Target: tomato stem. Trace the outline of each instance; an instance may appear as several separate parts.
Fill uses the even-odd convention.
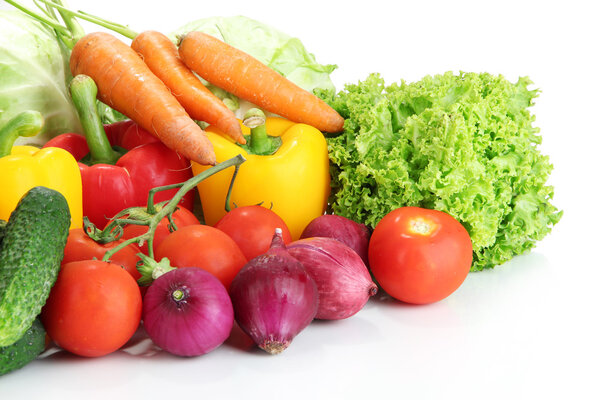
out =
[[[168,217],[173,227],[174,225],[170,217],[177,208],[179,203],[186,193],[195,188],[199,182],[223,170],[233,166],[237,169],[246,160],[240,153],[236,156],[212,167],[193,177],[181,184],[163,186],[152,189],[149,197],[154,195],[158,191],[173,189],[173,186],[180,187],[173,197],[161,208],[157,211],[154,204],[152,206],[155,213],[151,214],[148,210],[138,207],[134,207],[123,211],[113,218],[113,221],[106,227],[104,231],[111,230],[131,222],[132,219],[140,220],[139,225],[145,225],[149,227],[148,231],[141,235],[125,240],[121,243],[105,253],[102,261],[108,261],[116,253],[127,246],[134,243],[141,243],[147,240],[149,257],[154,260],[153,241],[154,235],[158,225],[164,217]],[[136,212],[143,214],[136,218],[132,218]],[[121,217],[126,215],[130,215],[128,219],[121,219]],[[231,180],[235,179],[235,173]],[[230,191],[233,184],[230,185]],[[230,193],[227,194],[229,199]]]
[[[230,202],[231,195],[233,186],[234,183],[239,170],[240,164],[236,165],[230,183],[226,197],[225,206],[225,211],[227,212],[231,211]]]
[[[431,221],[421,218],[417,218],[410,221],[410,228],[413,233],[420,235],[426,236],[431,234],[435,227],[435,224]]]
[[[139,264],[137,268],[141,275],[137,282],[141,286],[146,286],[150,285],[153,281],[162,275],[177,268],[171,266],[168,258],[162,258],[160,262],[155,261],[154,259],[142,253],[138,253],[138,255],[142,261],[140,265]]]

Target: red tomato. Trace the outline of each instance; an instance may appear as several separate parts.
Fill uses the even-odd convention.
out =
[[[191,211],[183,207],[176,210],[172,215],[175,225],[179,228],[190,225],[196,224],[200,224],[199,220],[196,217]],[[168,228],[169,220],[165,217],[158,223],[153,240],[153,249],[155,253],[161,242],[171,233]],[[140,236],[147,232],[148,227],[143,225],[126,225],[123,229],[123,234],[122,239],[126,240],[131,238]],[[147,242],[145,242],[138,250],[147,255],[148,255],[148,246]]]
[[[397,299],[408,303],[421,304],[431,303],[444,299],[456,290],[466,278],[472,262],[472,244],[466,229],[455,219],[444,212],[414,207],[404,207],[392,211],[379,222],[371,236],[368,253],[370,266],[374,276],[385,292]]]
[[[266,253],[269,248],[276,228],[281,228],[284,242],[286,245],[292,241],[290,232],[284,221],[273,211],[264,207],[256,205],[257,206],[246,206],[235,208],[222,217],[214,226],[228,235],[237,243],[248,261],[262,254]]]
[[[173,267],[199,267],[211,273],[220,280],[223,285],[228,289],[231,282],[241,268],[245,265],[247,261],[237,244],[226,234],[215,228],[204,225],[189,225],[179,229],[168,236],[159,246],[155,255],[155,260],[160,260],[164,257],[168,257]]]
[[[86,234],[83,229],[79,228],[70,230],[64,252],[63,264],[75,261],[91,260],[95,258],[101,260],[106,252],[120,244],[122,240],[111,242],[104,244],[97,243]],[[138,251],[134,246],[130,245],[115,253],[111,258],[111,262],[121,266],[136,280],[141,276],[136,267],[136,264],[140,258],[136,255]]]
[[[63,265],[41,315],[43,324],[48,334],[57,345],[70,352],[81,356],[94,357],[105,355],[117,350],[125,344],[135,332],[140,322],[142,307],[142,298],[136,281],[122,268],[118,265],[95,260],[71,262]]]

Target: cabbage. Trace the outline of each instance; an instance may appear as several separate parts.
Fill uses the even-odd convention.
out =
[[[531,80],[521,77],[516,83],[485,73],[463,73],[456,75],[449,72],[443,75],[429,76],[418,82],[386,85],[379,75],[374,74],[358,84],[349,85],[340,93],[319,93],[346,119],[344,133],[328,139],[332,178],[331,211],[372,227],[389,212],[401,206],[417,206],[437,209],[448,213],[460,221],[470,234],[474,250],[473,270],[479,270],[500,264],[530,249],[549,232],[563,214],[549,202],[553,196],[553,187],[546,184],[552,167],[547,156],[541,154],[538,148],[541,141],[538,128],[533,126],[535,117],[528,110],[537,94],[537,90],[528,90]]]
[[[39,111],[45,119],[44,127],[40,134],[31,138],[19,138],[16,144],[42,144],[55,135],[69,131],[80,132],[81,128],[77,114],[68,92],[68,84],[71,78],[68,65],[69,51],[57,37],[55,32],[32,18],[18,11],[0,10],[0,127],[22,111],[30,110]]]
[[[251,55],[307,91],[311,92],[315,89],[334,90],[334,86],[329,76],[335,69],[336,65],[322,65],[316,62],[314,55],[309,53],[299,39],[291,37],[267,25],[244,16],[235,16],[233,17],[212,17],[191,22],[171,33],[170,38],[175,41],[186,33],[192,31],[201,31],[211,35]]]

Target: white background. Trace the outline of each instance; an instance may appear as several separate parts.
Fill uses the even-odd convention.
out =
[[[502,74],[512,81],[527,74],[542,91],[533,109],[544,139],[541,148],[556,166],[551,178],[556,193],[554,203],[566,213],[553,232],[533,251],[493,270],[470,274],[459,290],[442,302],[426,306],[411,306],[388,300],[371,300],[358,315],[340,322],[315,322],[297,337],[290,348],[278,356],[270,356],[252,347],[246,338],[237,330],[229,341],[209,355],[185,360],[155,350],[145,338],[135,338],[126,349],[99,359],[83,359],[61,352],[52,354],[0,379],[0,398],[122,399],[143,398],[234,398],[281,399],[328,398],[481,399],[600,398],[598,383],[600,352],[598,323],[600,300],[599,224],[600,84],[598,13],[593,10],[594,1],[325,1],[272,2],[255,0],[239,1],[69,1],[72,6],[131,26],[136,31],[151,29],[168,32],[191,20],[210,16],[242,14],[260,20],[301,39],[319,62],[339,65],[332,78],[338,88],[365,78],[369,72],[380,72],[388,84],[403,79],[413,82],[428,74],[459,70]],[[98,29],[85,23],[86,32]]]

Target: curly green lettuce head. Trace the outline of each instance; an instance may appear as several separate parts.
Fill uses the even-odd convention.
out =
[[[474,252],[473,270],[479,270],[500,264],[531,248],[550,231],[563,214],[549,202],[553,196],[553,187],[546,185],[552,167],[547,157],[540,153],[537,147],[540,143],[539,129],[533,126],[534,117],[528,110],[537,94],[537,90],[529,90],[530,80],[523,77],[513,84],[501,76],[484,73],[461,73],[457,75],[449,72],[442,75],[428,76],[418,82],[386,85],[381,77],[375,74],[335,95],[330,92],[319,93],[346,119],[344,133],[329,140],[332,180],[331,211],[374,227],[383,216],[400,206],[417,206],[441,210],[453,216],[463,224],[471,236]]]

